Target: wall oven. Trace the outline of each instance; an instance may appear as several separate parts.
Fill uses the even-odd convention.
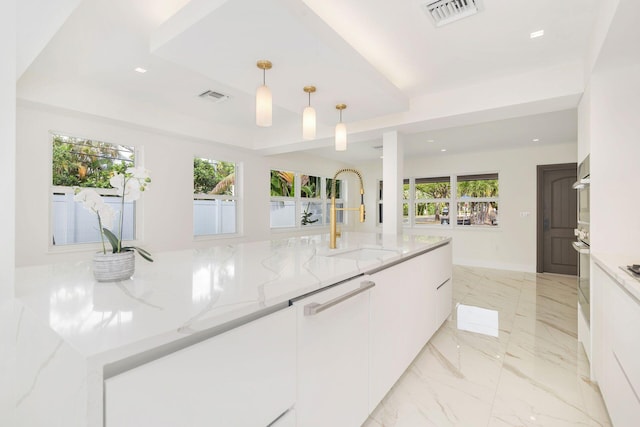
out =
[[[578,180],[572,187],[577,190],[578,220],[578,225],[575,234],[578,240],[572,244],[574,248],[578,253],[579,257],[578,306],[588,326],[590,319],[590,236],[589,223],[590,219],[589,206],[590,176],[590,159],[588,155],[578,167]]]

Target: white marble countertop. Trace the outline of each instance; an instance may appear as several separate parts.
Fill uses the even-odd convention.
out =
[[[22,303],[85,358],[94,358],[105,363],[121,359],[242,318],[285,303],[289,300],[442,244],[450,238],[418,235],[384,236],[372,233],[346,233],[339,241],[339,248],[329,251],[327,235],[314,235],[242,244],[210,247],[206,249],[169,252],[154,254],[154,264],[137,257],[136,272],[132,279],[120,282],[98,283],[93,278],[90,260],[76,263],[66,263],[18,268],[16,272],[16,294]],[[388,250],[360,259],[332,255],[358,248],[383,248]]]
[[[631,275],[631,273],[619,268],[638,263],[640,259],[618,254],[614,254],[591,252],[591,259],[614,279],[636,299],[636,302],[640,303],[640,281]]]

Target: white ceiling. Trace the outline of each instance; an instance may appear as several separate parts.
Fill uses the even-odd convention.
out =
[[[440,156],[473,152],[541,145],[559,144],[577,141],[577,109],[569,109],[508,119],[491,121],[468,125],[407,134],[401,136],[405,155],[413,157]],[[374,161],[382,157],[382,136],[381,138],[352,142],[346,152],[337,152],[330,146],[321,147],[308,150],[305,152],[329,159],[341,160],[350,163]]]
[[[447,91],[481,86],[484,82],[585,61],[598,0],[484,0],[484,10],[479,14],[437,29],[413,0],[82,0],[18,81],[19,98],[169,130],[248,148],[294,150],[309,146],[315,154],[331,157],[331,133],[338,116],[334,104],[344,102],[350,106],[343,114],[353,142],[341,159],[355,162],[376,157],[370,146],[380,145],[382,131],[395,125],[406,135],[406,154],[439,154],[439,143],[448,144],[447,151],[484,149],[528,142],[531,128],[544,133],[544,142],[575,140],[575,112],[561,110],[575,108],[576,96],[561,106],[551,103],[531,116],[505,108],[500,115],[462,127],[451,121],[439,127],[431,118],[421,118],[412,110],[425,95],[446,97]],[[254,95],[263,73],[254,64],[259,59],[270,59],[274,65],[265,77],[272,90],[275,104],[273,128],[264,129],[254,126]],[[302,87],[314,83],[319,91],[311,99],[318,112],[318,141],[301,143],[300,116],[307,99]],[[217,104],[196,97],[208,88],[229,95],[230,99]],[[545,37],[530,40],[529,32],[544,28]],[[132,71],[138,65],[149,70],[144,75]],[[423,143],[434,138],[436,148]],[[29,43],[19,41],[19,50]],[[411,112],[417,118],[406,121]]]

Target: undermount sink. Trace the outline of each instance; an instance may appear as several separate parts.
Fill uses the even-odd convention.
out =
[[[382,259],[400,254],[397,250],[380,248],[371,248],[363,247],[354,249],[340,251],[333,253],[330,252],[325,254],[325,256],[341,258],[362,261],[377,259]]]

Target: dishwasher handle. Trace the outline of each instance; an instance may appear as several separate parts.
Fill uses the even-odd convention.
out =
[[[331,307],[340,303],[355,296],[372,288],[375,286],[375,282],[367,280],[360,283],[360,287],[356,289],[339,296],[327,302],[322,304],[316,303],[311,303],[304,306],[304,316],[312,316],[326,310]]]

